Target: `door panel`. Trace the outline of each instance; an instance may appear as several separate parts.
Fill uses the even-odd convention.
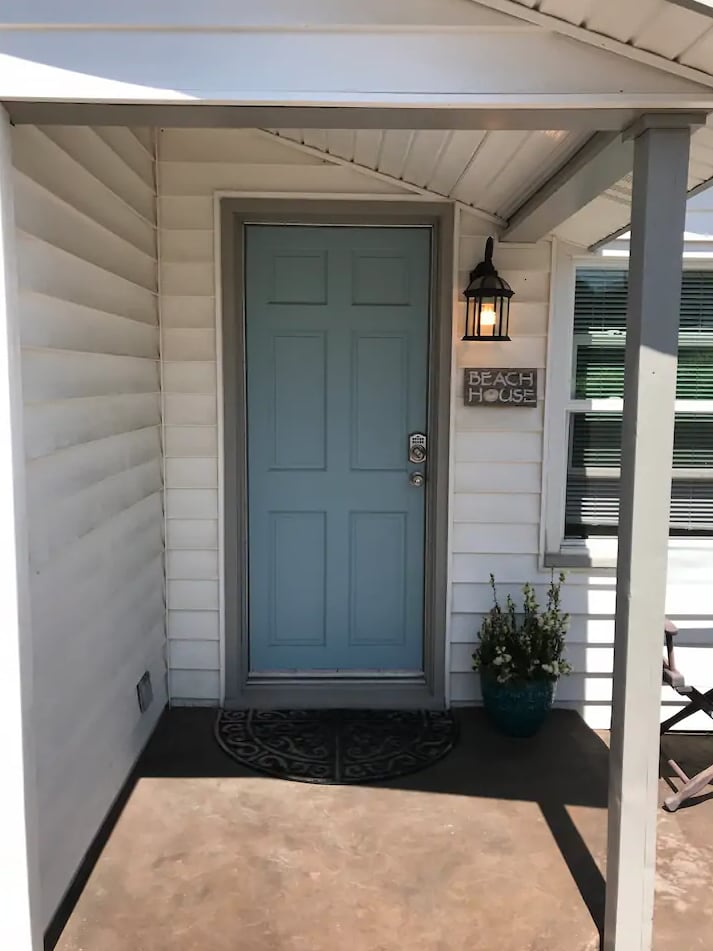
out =
[[[430,228],[366,228],[247,225],[245,246],[248,446],[249,622],[251,672],[291,671],[423,670],[424,545],[425,491],[408,483],[413,467],[407,460],[407,434],[425,430],[427,414],[427,351],[430,290]]]
[[[407,574],[407,514],[403,512],[352,512],[350,520],[350,621],[349,638],[350,644],[403,644],[406,640]]]
[[[407,336],[363,335],[353,335],[352,375],[351,430],[353,438],[352,469],[405,471],[406,466],[404,447],[404,436],[408,423],[408,349],[409,341]]]
[[[270,469],[315,469],[324,470],[326,463],[326,333],[302,334],[277,334],[273,339],[273,357],[270,372],[274,382],[272,415],[273,425],[273,463]]]
[[[326,512],[274,511],[270,513],[269,594],[270,619],[269,640],[270,646],[289,645],[325,645],[326,639],[325,595],[326,587]]]

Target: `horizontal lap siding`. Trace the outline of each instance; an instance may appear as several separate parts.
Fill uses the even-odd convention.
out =
[[[364,195],[403,194],[401,189],[364,176],[358,170],[336,166],[280,142],[256,130],[195,130],[167,129],[159,135],[159,207],[161,266],[160,272],[165,433],[167,585],[170,691],[174,703],[210,703],[220,699],[220,631],[217,388],[214,220],[214,192],[224,190],[261,195]]]
[[[515,290],[510,316],[511,342],[469,343],[461,341],[465,317],[463,301],[458,305],[454,328],[455,374],[453,381],[453,482],[451,544],[451,598],[450,695],[454,705],[480,701],[477,679],[470,666],[480,620],[490,604],[488,581],[490,573],[512,588],[535,576],[538,563],[544,417],[544,372],[546,361],[550,255],[549,243],[525,246],[498,245],[495,252],[496,267]],[[463,367],[537,367],[540,376],[537,408],[471,407],[463,406]],[[460,215],[458,291],[467,285],[469,270],[481,259],[487,234],[480,223],[467,214]]]
[[[14,129],[15,198],[21,298],[24,417],[33,629],[43,917],[48,922],[166,701],[162,476],[154,154],[130,128],[26,127]],[[134,687],[146,668],[151,672],[155,696],[152,708],[141,716]]]
[[[455,327],[456,377],[453,382],[454,482],[451,558],[451,696],[453,703],[480,703],[479,683],[470,666],[480,624],[492,601],[488,575],[495,574],[501,598],[510,593],[519,597],[524,581],[534,582],[542,601],[551,575],[539,569],[541,470],[544,423],[544,386],[549,290],[549,245],[545,243],[533,246],[497,246],[495,254],[497,268],[516,290],[511,309],[511,343],[461,343],[462,312]],[[614,572],[569,571],[562,601],[572,616],[568,640],[568,656],[574,672],[559,684],[557,704],[578,710],[597,729],[610,725],[614,632],[615,588]],[[713,660],[710,647],[713,630],[713,546],[700,540],[684,548],[679,543],[670,550],[667,612],[680,628],[678,639],[679,663],[691,682],[707,687],[713,684]],[[462,394],[463,366],[536,366],[540,371],[540,398],[537,409],[464,408]],[[485,238],[469,216],[463,214],[459,253],[459,289],[467,284],[468,271],[481,256]],[[668,716],[679,707],[675,692],[662,687],[662,710]],[[686,723],[687,728],[710,728],[710,722],[704,716]]]

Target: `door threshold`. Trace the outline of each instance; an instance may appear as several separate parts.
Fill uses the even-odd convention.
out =
[[[443,709],[445,700],[434,695],[422,672],[416,675],[412,673],[408,676],[372,676],[344,677],[324,676],[316,677],[256,676],[250,677],[238,696],[226,698],[225,707],[231,709],[320,709],[328,708],[363,709]]]
[[[332,669],[330,670],[282,670],[254,672],[248,675],[248,684],[259,683],[271,683],[275,681],[301,683],[313,681],[323,682],[328,681],[340,682],[349,681],[365,682],[390,680],[401,681],[405,680],[425,683],[425,675],[423,671],[411,670],[391,670],[369,669],[360,670]]]

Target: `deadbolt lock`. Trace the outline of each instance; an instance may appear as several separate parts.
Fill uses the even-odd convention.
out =
[[[408,448],[408,459],[410,463],[417,464],[421,464],[425,462],[427,457],[427,442],[425,433],[413,433],[409,435]]]

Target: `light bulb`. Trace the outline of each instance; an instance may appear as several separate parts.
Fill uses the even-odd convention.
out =
[[[489,302],[485,302],[481,305],[480,314],[480,328],[493,328],[496,323],[496,315],[494,303]]]

